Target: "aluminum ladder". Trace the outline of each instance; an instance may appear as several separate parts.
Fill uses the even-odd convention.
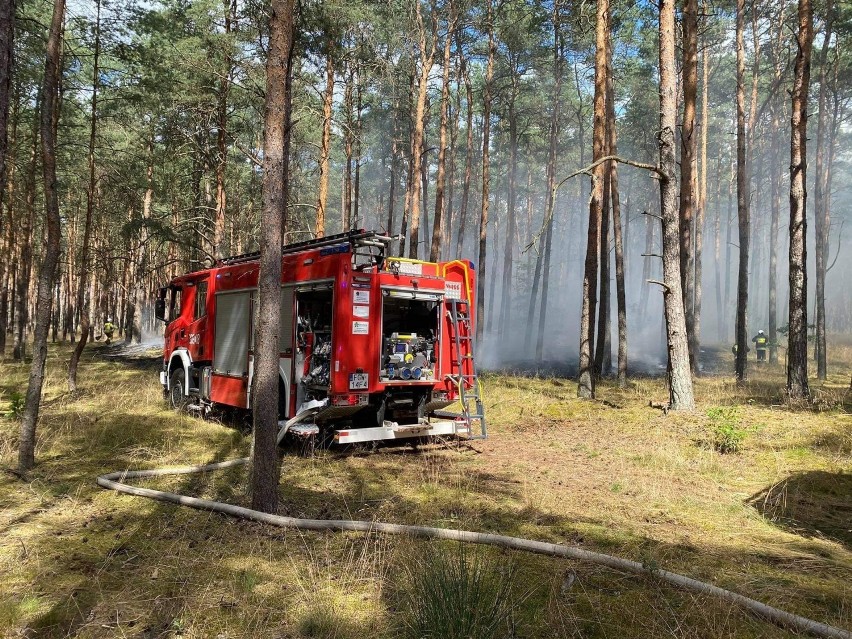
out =
[[[452,331],[451,358],[451,372],[448,376],[457,385],[461,412],[455,412],[439,410],[434,412],[436,416],[463,420],[467,423],[468,439],[485,439],[487,435],[486,422],[474,357],[474,336],[470,313],[470,305],[467,300],[455,299],[446,299],[448,309],[447,313]],[[474,422],[479,425],[478,434],[474,429]]]

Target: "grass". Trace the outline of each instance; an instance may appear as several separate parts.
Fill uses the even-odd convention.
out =
[[[307,459],[284,452],[280,512],[293,516],[379,520],[497,532],[553,542],[575,544],[681,572],[837,626],[852,629],[852,429],[848,393],[852,346],[833,347],[832,375],[826,384],[815,384],[816,403],[790,410],[782,396],[783,366],[755,368],[748,384],[738,389],[730,377],[702,377],[695,386],[699,407],[693,414],[662,414],[647,403],[666,400],[661,379],[637,378],[624,390],[604,381],[597,401],[579,401],[571,380],[490,375],[483,380],[491,438],[468,447],[383,448],[376,452],[321,453]],[[24,481],[7,472],[0,476],[0,637],[396,637],[404,632],[416,603],[404,594],[423,558],[452,551],[446,544],[382,536],[281,530],[99,490],[93,477],[110,470],[210,462],[247,454],[249,439],[235,427],[169,412],[162,403],[155,360],[112,360],[97,346],[82,364],[79,397],[65,394],[66,347],[50,349],[36,468]],[[512,566],[512,634],[518,637],[792,637],[726,604],[597,566],[484,548],[477,556],[489,572]],[[163,478],[146,484],[242,504],[247,503],[244,468],[209,475]],[[706,444],[714,434],[706,412],[735,405],[740,428],[749,429],[736,454],[721,454]],[[9,411],[13,393],[25,390],[27,367],[7,361],[0,370],[0,415]],[[0,468],[14,467],[18,428],[15,420],[0,416]]]

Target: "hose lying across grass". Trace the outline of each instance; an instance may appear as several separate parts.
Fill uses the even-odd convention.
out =
[[[500,535],[422,526],[404,525],[370,521],[344,520],[323,520],[296,518],[269,514],[235,505],[162,491],[132,486],[122,482],[128,479],[199,473],[247,464],[250,458],[246,457],[207,465],[131,471],[118,471],[99,476],[96,482],[102,487],[124,493],[203,510],[223,513],[231,516],[281,527],[309,530],[328,530],[374,532],[458,541],[501,547],[601,564],[616,570],[654,577],[695,592],[714,596],[740,606],[756,615],[782,627],[830,639],[852,639],[852,632],[841,629],[781,610],[731,591],[675,573],[645,566],[641,563],[574,547]]]

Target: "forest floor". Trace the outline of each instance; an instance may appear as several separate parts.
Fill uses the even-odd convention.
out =
[[[283,451],[280,512],[297,517],[366,519],[492,532],[581,546],[686,574],[812,618],[852,631],[852,416],[848,388],[852,365],[852,344],[833,344],[830,380],[816,386],[816,406],[792,410],[782,404],[783,366],[751,366],[751,382],[739,390],[727,374],[697,380],[698,411],[665,415],[648,403],[666,399],[662,379],[633,379],[625,391],[603,382],[597,402],[576,400],[574,383],[566,379],[490,375],[483,380],[491,437],[468,446],[437,445],[326,452],[305,458]],[[6,415],[0,422],[0,637],[293,637],[358,638],[399,636],[421,594],[413,585],[437,558],[461,553],[455,545],[374,534],[310,533],[279,529],[102,490],[94,484],[96,475],[115,470],[204,463],[248,454],[249,437],[234,425],[202,420],[166,410],[158,380],[157,350],[119,357],[99,344],[81,362],[81,394],[73,398],[64,391],[68,347],[51,348],[35,469],[23,480],[14,474],[18,422]],[[516,637],[794,637],[728,604],[652,580],[589,564],[484,548],[475,555],[508,585],[511,629],[505,635]],[[151,481],[147,485],[235,503],[247,504],[245,468]],[[27,367],[7,362],[0,369],[0,409],[7,412],[14,393],[25,391]],[[716,447],[739,439],[739,452],[719,453]],[[707,350],[720,363],[731,356]],[[735,406],[733,414],[713,409]]]

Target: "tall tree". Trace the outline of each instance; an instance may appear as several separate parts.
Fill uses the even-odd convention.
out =
[[[79,315],[81,334],[70,359],[68,380],[69,392],[73,393],[77,392],[77,374],[78,364],[89,337],[91,312],[91,298],[86,296],[89,280],[90,266],[89,253],[95,204],[96,176],[96,162],[95,158],[98,114],[98,92],[100,81],[100,25],[101,4],[100,0],[96,0],[96,13],[93,64],[91,107],[88,154],[88,185],[86,197],[86,213],[80,259],[76,298],[76,308]]]
[[[683,294],[689,344],[690,365],[693,372],[697,370],[697,354],[694,315],[694,289],[696,284],[694,268],[694,216],[696,205],[696,185],[695,172],[697,153],[696,108],[698,73],[698,0],[685,0],[682,20],[683,34],[683,65],[682,69],[683,87],[683,113],[681,139],[681,169],[679,214],[680,236],[680,267],[683,286]]]
[[[45,223],[47,235],[38,281],[33,348],[33,356],[21,425],[19,448],[19,471],[24,472],[30,470],[35,464],[35,438],[44,379],[48,332],[56,271],[59,259],[61,233],[56,171],[56,129],[60,107],[59,97],[60,93],[63,25],[65,9],[65,0],[55,0],[47,43],[45,67],[42,88],[42,103],[40,125],[46,217]]]
[[[789,299],[787,377],[786,390],[790,397],[796,399],[808,397],[810,393],[808,378],[807,322],[806,217],[807,192],[806,188],[808,96],[810,85],[811,55],[813,42],[813,12],[811,0],[798,0],[798,13],[797,49],[794,66],[794,78],[791,105],[790,208],[789,237]]]
[[[589,203],[589,219],[582,289],[578,394],[582,398],[594,398],[596,381],[594,347],[600,243],[606,170],[605,162],[594,165],[592,177],[591,196]],[[610,20],[610,9],[609,0],[598,0],[596,7],[596,27],[593,132],[593,164],[598,162],[604,157],[606,148],[606,121],[607,51],[609,44]]]
[[[550,276],[550,265],[556,192],[556,169],[557,147],[560,129],[561,97],[564,55],[564,39],[561,28],[560,1],[555,0],[551,17],[553,28],[552,67],[554,80],[549,128],[548,158],[546,170],[547,180],[546,209],[548,213],[546,221],[544,247],[537,254],[532,289],[529,303],[527,321],[528,329],[525,333],[525,351],[529,350],[538,292],[541,288],[541,307],[537,332],[536,361],[541,363],[543,355],[544,337],[546,327],[548,303],[548,287]]]
[[[447,160],[447,136],[449,124],[451,47],[457,19],[453,0],[449,0],[447,9],[448,13],[446,26],[447,30],[444,43],[442,74],[442,88],[440,108],[440,125],[435,197],[434,225],[429,256],[430,261],[436,261],[440,259],[445,222],[444,217],[446,168]]]
[[[480,342],[484,331],[485,319],[485,296],[488,218],[489,212],[490,160],[490,137],[494,66],[494,62],[497,46],[494,34],[493,13],[493,0],[486,0],[487,5],[486,24],[488,47],[483,102],[482,181],[481,202],[478,253],[478,268],[476,330],[476,340]]]
[[[674,410],[693,410],[694,402],[681,283],[679,247],[679,222],[675,176],[676,83],[675,58],[675,11],[674,0],[659,0],[659,38],[660,112],[659,157],[662,239],[663,289],[668,356],[670,408]]]
[[[216,137],[216,165],[215,169],[216,189],[216,201],[214,215],[214,234],[212,255],[217,258],[225,257],[226,220],[227,210],[227,197],[225,180],[228,156],[228,131],[229,97],[231,88],[233,69],[233,57],[230,39],[236,12],[236,0],[223,0],[224,32],[223,44],[224,50],[224,63],[220,73],[219,87],[217,92]]]
[[[277,456],[277,431],[279,412],[279,377],[280,287],[282,268],[282,234],[286,226],[288,185],[288,166],[287,141],[290,135],[291,73],[295,18],[294,13],[295,0],[272,0],[269,22],[269,44],[266,68],[266,98],[264,112],[263,171],[263,203],[260,240],[260,271],[258,283],[259,308],[256,327],[256,342],[252,398],[253,404],[254,438],[252,452],[252,508],[265,512],[276,512],[278,499],[279,466]]]
[[[832,138],[827,131],[829,126],[828,89],[828,53],[831,48],[831,42],[835,13],[832,0],[826,0],[825,8],[826,16],[823,42],[819,55],[819,81],[814,191],[815,271],[815,322],[816,333],[815,350],[818,380],[826,380],[827,374],[825,300],[825,285],[830,224],[830,213],[831,187],[829,178],[828,159],[831,144],[828,140]]]
[[[327,36],[326,43],[325,90],[323,94],[323,117],[319,167],[319,182],[316,214],[315,237],[323,237],[325,233],[326,207],[327,203],[330,168],[332,116],[335,72],[334,63],[334,43],[331,36]],[[392,191],[389,199],[390,217],[388,232],[392,232],[393,193]],[[394,179],[392,174],[391,189],[394,184]],[[396,160],[394,156],[392,163]]]
[[[627,316],[625,258],[625,243],[622,232],[622,227],[618,169],[617,163],[613,161],[610,167],[608,178],[612,211],[612,223],[615,253],[618,336],[618,349],[617,380],[620,387],[624,388],[626,384],[627,364]],[[612,72],[612,47],[608,47],[608,65],[610,69],[607,75],[607,128],[609,155],[618,155],[615,107],[614,76]]]
[[[745,4],[744,0],[737,0],[736,21],[736,99],[737,161],[736,165],[737,203],[739,238],[739,255],[736,324],[736,343],[737,347],[735,371],[737,383],[744,383],[746,376],[748,347],[747,326],[750,227],[748,180],[746,153],[746,141],[744,79],[745,71],[744,24]]]
[[[12,91],[13,63],[14,57],[15,0],[8,0],[0,4],[0,185],[7,185],[6,175],[9,137],[8,133],[10,96]],[[0,359],[5,355],[6,337],[7,285],[6,283],[8,260],[0,260],[0,289],[5,300],[0,311]],[[5,224],[12,225],[12,217],[4,214],[10,205],[10,193],[4,192],[0,197],[0,246],[8,251],[12,248],[8,242],[10,229],[5,228]]]
[[[419,232],[421,212],[421,172],[424,148],[424,127],[426,116],[426,102],[428,94],[428,80],[434,61],[437,43],[437,13],[433,6],[431,13],[431,39],[425,27],[419,0],[414,0],[416,29],[420,64],[412,132],[411,180],[409,186],[411,209],[411,224],[409,238],[409,257],[416,259],[419,254]],[[422,201],[424,208],[426,202]]]

